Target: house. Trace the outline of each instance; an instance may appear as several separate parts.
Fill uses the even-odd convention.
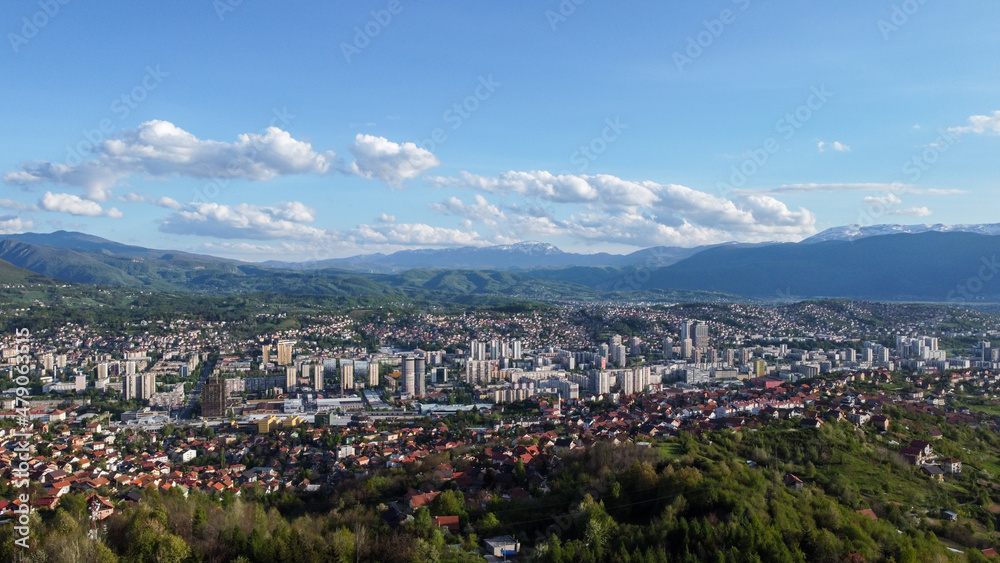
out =
[[[92,494],[87,499],[88,512],[97,520],[103,520],[109,517],[114,513],[115,507],[109,500],[96,494]]]
[[[920,467],[924,474],[930,477],[939,481],[943,481],[944,472],[939,465],[924,465]]]
[[[862,510],[857,510],[856,513],[860,515],[865,516],[875,521],[879,520],[877,516],[872,509],[864,509]]]
[[[960,474],[962,469],[962,462],[956,458],[947,458],[941,462],[941,467],[945,473],[956,474]]]
[[[884,432],[888,431],[889,427],[889,418],[885,416],[877,415],[876,416],[872,416],[870,422],[880,431]]]
[[[801,491],[803,486],[803,481],[796,476],[790,473],[787,473],[784,478],[784,484],[790,488],[796,491]]]
[[[444,528],[451,532],[458,532],[460,528],[459,516],[437,516],[433,518],[433,524],[441,528]]]

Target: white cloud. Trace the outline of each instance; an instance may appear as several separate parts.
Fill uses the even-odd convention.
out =
[[[289,133],[276,127],[268,127],[263,134],[254,133],[242,134],[232,143],[200,139],[167,121],[151,120],[140,124],[137,128],[124,130],[115,138],[104,140],[94,149],[95,159],[71,165],[41,161],[29,161],[21,164],[19,168],[4,175],[3,179],[8,184],[24,186],[46,183],[62,184],[84,188],[88,200],[106,201],[112,188],[119,180],[144,173],[156,177],[181,176],[200,178],[232,178],[254,180],[267,180],[277,176],[307,173],[325,174],[329,171],[335,157],[333,152],[316,153],[309,143],[293,139]]]
[[[838,140],[833,143],[833,149],[838,152],[850,152],[851,148],[848,146],[839,142]]]
[[[816,232],[814,215],[806,209],[791,210],[783,203],[768,195],[754,194],[728,199],[679,185],[628,181],[611,175],[554,175],[544,171],[519,172],[511,171],[496,177],[487,177],[466,173],[450,178],[434,178],[437,185],[469,188],[504,195],[512,194],[556,203],[582,205],[590,211],[567,221],[559,220],[550,213],[529,213],[517,208],[509,208],[509,217],[481,198],[472,206],[453,198],[431,206],[436,211],[484,221],[488,225],[511,229],[514,236],[537,235],[566,235],[579,238],[636,245],[669,244],[692,245],[733,240],[797,240]]]
[[[396,216],[387,214],[383,211],[377,219],[377,221],[384,223],[392,223],[396,222]]]
[[[394,187],[401,187],[403,181],[413,179],[428,169],[439,166],[440,162],[435,155],[411,142],[399,144],[382,137],[370,135],[358,134],[349,149],[355,158],[355,162],[351,163],[346,172],[369,179],[377,178]]]
[[[105,210],[96,202],[86,200],[74,194],[46,192],[39,201],[39,207],[45,211],[62,212],[77,216],[89,216],[94,217],[105,216],[115,218],[120,218],[123,214],[115,207]]]
[[[860,191],[876,191],[911,192],[915,189],[912,184],[894,183],[800,183],[796,184],[785,184],[772,189],[759,191],[751,190],[734,190],[734,193],[768,193],[772,194],[789,193],[808,193],[831,192]]]
[[[888,215],[908,216],[919,217],[925,217],[931,215],[932,211],[926,207],[913,207],[909,208],[896,210],[890,210],[885,213]]]
[[[226,239],[281,239],[316,240],[329,236],[326,231],[303,224],[313,222],[315,211],[299,202],[285,202],[270,206],[259,206],[248,204],[240,204],[233,206],[214,203],[188,203],[179,211],[168,216],[161,222],[160,230],[167,233],[200,235]]]
[[[948,132],[961,134],[965,133],[982,134],[1000,134],[1000,109],[991,115],[975,115],[968,118],[969,125],[953,127],[948,128]]]
[[[130,192],[123,195],[117,196],[117,200],[128,203],[151,203],[160,207],[176,210],[180,209],[182,205],[174,199],[165,196],[158,198],[133,192]]]
[[[22,233],[34,228],[34,223],[30,220],[22,219],[21,217],[13,216],[0,216],[0,234],[17,234]]]
[[[37,205],[26,204],[19,201],[7,199],[0,199],[0,208],[3,208],[18,211],[38,211]]]
[[[460,216],[471,220],[473,219],[483,221],[487,224],[492,226],[497,224],[497,222],[506,218],[503,212],[496,206],[492,204],[482,195],[475,194],[475,204],[467,204],[455,197],[451,197],[440,203],[429,204],[429,208],[439,213]]]
[[[433,226],[421,223],[404,223],[372,226],[362,224],[348,233],[348,238],[353,242],[364,244],[414,246],[442,246],[465,245],[482,246],[494,243],[485,239],[474,231],[467,231]]]
[[[873,196],[865,197],[863,201],[870,204],[887,205],[897,205],[902,203],[902,199],[892,193],[887,194],[887,195],[879,197]]]

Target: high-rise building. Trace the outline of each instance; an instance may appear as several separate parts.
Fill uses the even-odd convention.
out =
[[[368,365],[368,387],[371,388],[377,387],[379,384],[379,363],[374,361],[370,361]]]
[[[709,337],[708,326],[705,322],[697,321],[693,322],[693,336],[691,336],[693,348],[702,349],[708,347],[709,343]]]
[[[662,348],[662,352],[665,359],[673,359],[673,339],[669,337],[665,337],[663,341]]]
[[[680,353],[682,359],[688,360],[692,359],[694,349],[692,340],[689,338],[685,338],[681,340]]]
[[[685,320],[681,322],[680,333],[680,340],[682,341],[688,339],[693,340],[694,336],[694,320]]]
[[[411,356],[407,356],[403,358],[403,364],[402,377],[403,387],[402,392],[408,394],[414,394],[416,390],[415,382],[415,359]]]
[[[285,388],[286,392],[290,392],[296,389],[297,383],[297,371],[295,365],[289,365],[284,369],[286,369],[285,378]]]
[[[479,360],[486,360],[486,343],[473,339],[470,344],[470,359],[478,361]]]
[[[278,342],[277,346],[278,358],[278,364],[286,366],[292,364],[292,355],[295,342],[294,340],[283,340]]]
[[[512,343],[512,358],[516,360],[522,359],[522,344],[520,340],[513,340]]]
[[[155,381],[156,377],[154,372],[148,372],[141,375],[141,388],[139,398],[142,400],[149,400],[156,391],[156,385]]]
[[[262,363],[270,363],[270,358],[271,346],[268,344],[262,346]]]
[[[313,379],[313,387],[316,392],[323,391],[325,387],[324,370],[322,364],[315,364],[311,366]]]
[[[611,383],[611,379],[610,372],[603,370],[596,370],[591,373],[590,380],[590,389],[593,394],[598,395],[602,395],[610,393]]]
[[[414,364],[415,388],[415,395],[422,397],[426,395],[426,360],[423,356],[415,358]]]
[[[226,402],[227,396],[225,381],[216,377],[210,377],[207,382],[202,388],[202,417],[220,417],[225,415]]]
[[[108,378],[108,363],[98,363],[96,371],[96,375],[97,379],[102,380]]]
[[[340,370],[341,380],[341,390],[344,394],[349,390],[354,390],[354,364],[352,360],[341,360]]]
[[[122,379],[122,393],[125,400],[129,400],[136,399],[138,396],[139,387],[141,383],[139,380],[139,376],[135,374],[125,374]]]
[[[74,392],[79,393],[85,391],[86,387],[87,380],[87,376],[83,374],[77,374],[74,379]]]

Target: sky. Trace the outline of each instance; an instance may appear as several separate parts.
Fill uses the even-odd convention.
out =
[[[420,3],[403,0],[364,2],[266,2],[255,0],[132,1],[12,0],[0,3],[0,24],[7,40],[0,48],[0,234],[76,230],[120,242],[248,260],[311,260],[407,249],[542,241],[568,251],[625,253],[652,246],[694,246],[724,242],[798,241],[831,227],[850,224],[995,223],[1000,173],[1000,3],[990,0],[847,0],[824,3],[750,0],[600,2],[596,0]]]

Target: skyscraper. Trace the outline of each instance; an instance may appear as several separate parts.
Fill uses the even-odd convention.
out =
[[[340,370],[341,378],[341,390],[344,394],[349,390],[354,390],[354,365],[352,360],[341,360]]]
[[[262,346],[262,363],[268,363],[270,360],[270,354],[271,348],[269,344],[267,344]]]
[[[313,378],[313,387],[316,392],[323,391],[325,387],[324,370],[322,365],[315,364],[311,366]]]
[[[379,386],[379,363],[374,361],[370,361],[368,365],[368,387],[371,388]]]
[[[425,375],[426,369],[426,362],[425,358],[421,356],[416,358],[414,362],[414,374],[416,387],[415,388],[415,396],[426,396],[426,379]]]
[[[210,377],[202,389],[202,417],[219,417],[225,415],[226,400],[227,396],[225,381],[216,377]]]
[[[415,359],[411,356],[406,356],[403,360],[402,380],[403,384],[403,388],[402,392],[408,394],[414,394],[416,390],[415,383]]]
[[[297,373],[296,369],[294,365],[287,365],[286,368],[286,374],[285,388],[286,392],[291,392],[296,388],[297,380]]]
[[[292,354],[295,342],[294,340],[283,340],[278,342],[277,346],[278,356],[278,364],[286,366],[292,364]]]

